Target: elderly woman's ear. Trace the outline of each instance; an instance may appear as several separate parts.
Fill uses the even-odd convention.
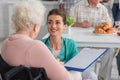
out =
[[[38,33],[40,29],[40,25],[35,24],[33,27],[29,36],[34,39],[38,34]]]
[[[36,24],[33,26],[33,31],[37,33],[39,32],[40,26]]]

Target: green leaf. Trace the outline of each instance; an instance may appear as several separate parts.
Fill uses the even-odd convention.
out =
[[[70,16],[66,16],[66,22],[67,26],[71,26],[74,22],[74,21]]]

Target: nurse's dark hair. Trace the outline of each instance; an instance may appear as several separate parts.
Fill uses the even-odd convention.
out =
[[[48,19],[48,17],[51,15],[58,15],[62,17],[63,19],[64,24],[66,24],[66,16],[64,11],[60,11],[59,9],[53,9],[50,11],[49,12],[47,16],[47,21]]]

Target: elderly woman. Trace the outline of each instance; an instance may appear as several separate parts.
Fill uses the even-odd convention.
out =
[[[49,79],[50,80],[73,80],[69,73],[66,70],[53,56],[46,46],[42,42],[38,40],[34,40],[36,36],[37,36],[41,26],[45,10],[44,6],[43,5],[40,1],[32,0],[26,0],[28,1],[23,1],[18,4],[16,4],[12,17],[12,22],[14,26],[15,32],[15,33],[9,36],[8,39],[5,40],[1,50],[2,53],[1,54],[2,58],[10,65],[12,66],[16,66],[23,65],[31,67],[38,67],[36,68],[44,67],[44,68],[46,71],[47,75]]]

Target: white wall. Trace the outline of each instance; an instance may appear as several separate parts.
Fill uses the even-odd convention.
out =
[[[6,4],[0,4],[0,38],[5,38],[8,34],[9,31],[8,30],[9,25],[7,24],[9,23],[8,18],[9,17],[8,14],[8,9]]]
[[[10,21],[10,17],[9,6],[8,4],[11,2],[21,1],[19,0],[0,0],[0,39],[5,38],[9,35],[10,31],[10,23],[9,25]]]

